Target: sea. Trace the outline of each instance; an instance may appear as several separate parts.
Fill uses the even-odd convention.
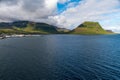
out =
[[[120,80],[120,34],[115,34],[117,35],[50,35],[30,36],[18,38],[17,37],[11,38],[1,39],[0,42],[0,80]]]

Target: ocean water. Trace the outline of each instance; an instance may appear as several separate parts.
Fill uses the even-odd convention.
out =
[[[120,35],[96,35],[92,36],[92,35],[88,36],[78,35],[44,35],[42,36],[25,37],[21,38],[11,38],[0,40],[0,80],[120,80]]]

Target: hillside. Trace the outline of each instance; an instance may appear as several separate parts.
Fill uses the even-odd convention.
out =
[[[7,23],[0,23],[0,33],[13,34],[13,33],[18,34],[22,33],[25,34],[56,34],[57,32],[56,27],[45,23],[39,23],[27,21],[15,21],[17,22]]]
[[[56,28],[59,33],[62,34],[68,34],[66,33],[70,32],[70,30],[65,28],[57,28],[59,27]]]
[[[69,33],[71,34],[110,34],[110,33],[103,29],[99,23],[97,22],[92,22],[86,21],[88,22],[85,22],[80,25],[76,28]]]
[[[73,30],[71,31],[67,29],[63,28],[59,28],[55,26],[44,23],[33,22],[29,21],[17,21],[13,22],[5,23],[0,23],[0,34],[4,33],[7,34],[89,34],[87,35],[92,34],[112,34],[113,32],[109,30],[104,30],[98,22],[88,22],[88,21],[83,23]]]

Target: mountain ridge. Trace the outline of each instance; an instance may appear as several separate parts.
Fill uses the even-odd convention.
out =
[[[0,23],[0,33],[11,34],[88,34],[86,35],[93,34],[112,34],[112,31],[108,30],[104,30],[101,25],[97,22],[95,22],[87,21],[81,24],[76,28],[72,30],[67,29],[63,28],[61,28],[45,23],[40,22],[39,24],[39,22],[25,21],[14,21],[16,22],[12,22],[6,23],[4,22]]]
[[[53,34],[57,33],[56,26],[50,25],[46,23],[41,23],[29,21],[14,21],[16,22],[6,23],[0,23],[0,33],[15,33],[18,34],[16,33],[20,34],[18,33],[28,34],[26,33],[31,34]]]

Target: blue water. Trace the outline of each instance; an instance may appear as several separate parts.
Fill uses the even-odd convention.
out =
[[[120,80],[120,35],[96,35],[92,36],[72,35],[43,35],[45,36],[32,37],[14,38],[10,38],[2,40],[0,40],[0,80]]]

